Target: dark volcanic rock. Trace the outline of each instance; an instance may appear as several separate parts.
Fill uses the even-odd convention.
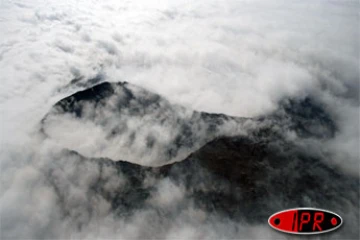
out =
[[[283,125],[294,131],[301,137],[331,138],[334,137],[335,133],[337,129],[336,125],[329,114],[325,111],[323,106],[310,97],[305,98],[300,100],[289,99],[281,101],[279,110],[274,113],[271,117],[277,120],[281,120]]]
[[[149,207],[149,200],[154,194],[158,182],[167,178],[177,186],[184,188],[186,198],[194,202],[198,209],[226,218],[237,220],[244,220],[250,223],[264,223],[273,212],[286,208],[312,206],[340,211],[339,206],[358,205],[357,190],[359,179],[343,175],[319,160],[290,148],[285,152],[277,146],[268,141],[257,142],[243,137],[223,137],[211,141],[182,161],[159,167],[147,167],[123,161],[114,161],[107,159],[90,159],[82,157],[75,152],[67,152],[63,158],[67,159],[72,155],[73,163],[80,168],[92,167],[100,172],[98,179],[94,179],[91,189],[111,203],[112,211],[122,216],[126,216],[140,209],[145,209]],[[105,187],[107,183],[102,175],[104,167],[116,170],[115,178],[127,182],[123,187],[109,190]],[[49,178],[56,189],[56,178],[50,174]],[[152,184],[146,184],[146,179],[153,179]]]
[[[321,155],[306,151],[296,143],[286,138],[286,133],[292,131],[296,133],[299,139],[329,139],[336,134],[336,125],[320,104],[309,98],[297,100],[284,100],[277,111],[269,115],[255,120],[231,117],[220,114],[212,114],[187,110],[179,106],[173,105],[161,97],[126,83],[103,83],[74,94],[58,102],[42,122],[42,129],[47,136],[56,140],[67,148],[47,173],[49,182],[57,191],[65,213],[73,219],[79,215],[71,215],[70,205],[59,179],[59,166],[73,168],[85,173],[92,170],[96,172],[90,184],[89,195],[103,198],[111,203],[111,211],[120,217],[130,216],[135,210],[153,208],[162,216],[176,218],[179,208],[193,204],[204,212],[224,218],[251,223],[266,223],[269,216],[276,211],[294,207],[313,207],[326,208],[346,216],[359,209],[358,178],[346,175],[326,163]],[[167,208],[154,204],[154,199],[160,182],[165,180],[169,181],[185,192],[180,204]],[[66,142],[71,138],[63,138],[64,133],[76,138],[79,132],[83,134],[84,142],[88,138],[95,138],[89,148],[79,147],[82,143]],[[119,160],[123,159],[141,163],[148,159],[166,165],[150,167]],[[78,181],[82,176],[65,177],[79,185]],[[90,128],[102,129],[94,132],[105,137],[98,140]],[[359,231],[348,227],[350,236],[357,236]],[[85,202],[84,204],[92,215],[91,202]],[[77,131],[84,124],[90,132]],[[354,214],[352,221],[359,222],[358,214]],[[128,148],[133,151],[127,155],[123,148]],[[114,151],[114,147],[116,154],[107,154],[106,151]],[[350,206],[356,206],[355,210]]]
[[[127,83],[112,83],[104,82],[88,89],[76,93],[58,102],[42,121],[42,131],[51,138],[57,141],[65,147],[78,152],[87,157],[107,157],[115,160],[121,159],[148,164],[163,164],[168,162],[181,160],[207,142],[218,136],[240,133],[240,127],[247,119],[231,117],[221,114],[212,114],[188,110],[180,106],[171,104],[165,99],[156,94],[151,93],[143,89]]]

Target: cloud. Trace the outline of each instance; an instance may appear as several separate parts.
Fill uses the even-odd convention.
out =
[[[42,121],[41,128],[45,135],[67,149],[74,150],[87,157],[106,157],[115,161],[122,160],[148,165],[160,165],[185,159],[189,154],[217,136],[227,135],[244,134],[246,129],[242,125],[250,119],[215,117],[215,120],[207,119],[199,112],[195,112],[170,103],[160,96],[147,91],[139,87],[126,83],[104,83],[83,92],[78,93],[59,102]],[[213,127],[215,121],[219,122]]]
[[[228,114],[243,117],[254,117],[267,114],[276,109],[283,98],[302,98],[310,95],[322,104],[339,128],[333,139],[313,139],[301,140],[291,131],[288,136],[308,150],[318,153],[325,162],[350,175],[358,176],[359,172],[359,9],[358,1],[297,0],[285,1],[239,1],[235,0],[215,1],[162,0],[155,3],[142,0],[125,2],[108,0],[103,2],[85,1],[6,1],[0,1],[0,60],[1,86],[0,90],[1,236],[7,238],[156,238],[212,239],[217,238],[284,238],[263,225],[230,222],[211,216],[195,208],[184,196],[181,188],[166,180],[155,187],[153,206],[178,206],[186,202],[175,222],[170,223],[152,208],[137,212],[127,220],[112,216],[109,203],[101,194],[91,191],[90,185],[101,176],[105,190],[111,193],[126,186],[126,179],[118,176],[111,168],[100,170],[89,165],[74,166],[72,158],[62,152],[63,146],[72,147],[81,153],[96,157],[101,156],[140,162],[147,165],[155,164],[167,143],[177,135],[174,122],[166,126],[154,125],[152,120],[144,121],[125,114],[121,117],[129,129],[124,138],[107,141],[108,129],[92,122],[75,122],[68,116],[64,116],[61,122],[54,120],[51,130],[52,140],[47,140],[36,134],[40,121],[57,101],[89,85],[88,78],[103,81],[127,81],[163,96],[170,102],[194,110]],[[160,140],[152,152],[148,152],[144,145],[149,136]],[[132,131],[138,136],[132,148],[126,148]],[[222,130],[227,134],[236,128],[236,123],[230,123]],[[109,119],[108,126],[118,125],[117,119]],[[199,127],[198,136],[202,138],[207,135]],[[193,150],[185,149],[177,160]],[[111,108],[103,112],[106,119]],[[49,182],[48,173],[56,183]],[[63,217],[64,208],[68,213],[68,217]],[[95,109],[88,108],[89,115]],[[66,134],[64,129],[73,129]],[[358,211],[358,205],[351,206]],[[75,79],[76,84],[69,84]]]

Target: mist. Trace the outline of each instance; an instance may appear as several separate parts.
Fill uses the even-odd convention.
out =
[[[248,136],[251,131],[269,123],[256,121],[279,110],[284,99],[302,99],[310,97],[320,105],[333,121],[336,129],[333,137],[304,138],[285,124],[280,131],[287,140],[296,143],[300,148],[317,156],[327,165],[348,177],[359,179],[360,108],[359,85],[359,1],[302,0],[208,1],[167,0],[153,1],[75,1],[18,1],[2,0],[0,4],[0,67],[1,78],[0,99],[0,166],[1,171],[0,212],[1,222],[0,233],[1,239],[90,239],[94,238],[109,239],[292,239],[294,236],[277,233],[267,225],[229,219],[200,209],[188,195],[184,186],[167,177],[163,179],[144,178],[142,185],[151,188],[150,195],[142,206],[129,214],[114,212],[111,201],[104,196],[128,191],[130,180],[125,174],[109,166],[101,166],[82,158],[106,158],[115,162],[121,160],[145,166],[160,166],[182,160],[211,140],[220,136]],[[124,93],[122,87],[103,109],[88,105],[82,119],[54,111],[54,106],[59,100],[103,82],[126,82],[129,90],[147,102],[161,97],[160,108],[145,110],[138,114],[116,108]],[[348,190],[352,198],[340,203],[329,199],[329,205],[339,209],[349,223],[345,230],[338,230],[331,238],[357,238],[359,218],[359,188]],[[200,119],[200,112],[230,115],[210,135],[207,130],[209,123]],[[167,154],[182,133],[182,125],[191,121],[192,143],[178,148],[171,154]],[[102,193],[93,189],[96,183],[101,183]],[[110,138],[113,128],[122,133]],[[274,208],[282,204],[273,202]],[[136,104],[144,104],[141,99]],[[149,149],[149,141],[154,142]]]

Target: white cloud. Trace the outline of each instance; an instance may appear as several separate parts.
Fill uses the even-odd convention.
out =
[[[199,220],[192,226],[180,221],[166,230],[155,222],[153,227],[146,226],[154,215],[148,212],[139,212],[129,223],[117,222],[108,214],[109,203],[95,194],[89,200],[86,194],[89,186],[99,174],[96,169],[77,172],[75,167],[59,160],[59,146],[76,145],[79,152],[102,156],[94,146],[100,146],[107,157],[117,157],[125,153],[126,159],[136,161],[137,157],[149,156],[148,165],[161,154],[161,144],[158,152],[148,155],[141,144],[146,136],[141,120],[128,122],[135,131],[141,129],[139,141],[131,151],[118,151],[112,143],[126,146],[127,139],[117,139],[118,142],[104,142],[106,132],[91,123],[80,124],[67,121],[56,123],[53,134],[59,141],[45,141],[35,134],[39,122],[55,102],[81,88],[67,85],[72,79],[83,75],[84,80],[100,74],[108,81],[127,81],[163,95],[170,101],[192,109],[248,117],[262,115],[276,109],[278,101],[284,97],[315,95],[336,120],[339,130],[334,139],[324,142],[316,142],[315,146],[333,156],[327,161],[340,167],[348,174],[359,175],[359,1],[302,0],[280,1],[238,1],[234,0],[216,1],[163,0],[154,2],[142,0],[132,1],[42,1],[38,0],[22,1],[2,0],[0,4],[0,69],[1,77],[0,100],[1,234],[7,238],[76,237],[114,237],[134,238],[149,237],[156,227],[161,228],[160,237],[207,238],[231,237],[276,238],[282,237],[263,226],[241,226],[239,231],[230,222],[225,228],[218,222],[212,222],[218,229]],[[78,231],[71,222],[61,220],[54,190],[48,186],[43,171],[57,159],[63,168],[54,172],[54,178],[67,194],[64,204],[77,223],[88,223],[86,230]],[[162,203],[171,197],[180,199],[181,191],[164,182],[162,187],[169,190],[158,194]],[[165,142],[173,137],[167,126],[152,126],[149,131]],[[109,190],[126,186],[126,180],[113,179],[110,171],[105,188]],[[96,209],[97,217],[91,218],[85,207]],[[70,126],[75,130],[67,135],[62,131]],[[150,233],[132,233],[142,227]],[[224,131],[231,132],[235,126],[230,123]],[[184,215],[194,216],[191,211],[184,210]],[[95,136],[83,139],[80,135]]]

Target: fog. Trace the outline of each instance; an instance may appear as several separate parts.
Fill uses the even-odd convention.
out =
[[[210,215],[195,207],[183,188],[167,179],[157,182],[144,182],[155,188],[145,207],[130,216],[120,217],[111,211],[111,203],[90,187],[97,181],[101,181],[106,192],[121,191],[127,186],[127,179],[110,168],[101,169],[91,163],[76,164],[76,157],[63,151],[66,147],[88,157],[105,157],[115,160],[124,160],[145,165],[159,165],[174,161],[179,161],[216,135],[246,134],[247,129],[257,127],[250,121],[228,121],[211,137],[205,133],[201,122],[194,130],[198,145],[183,149],[173,158],[164,155],[164,150],[179,132],[175,119],[187,119],[193,110],[249,118],[267,115],[278,108],[280,101],[285,98],[300,98],[311,96],[323,105],[337,125],[336,137],[328,139],[300,139],[291,132],[287,133],[289,138],[323,156],[332,156],[323,160],[346,175],[359,177],[359,28],[359,1],[302,0],[206,1],[165,0],[153,1],[75,1],[20,1],[1,0],[0,5],[0,69],[1,77],[0,100],[0,153],[1,173],[0,210],[2,239],[98,238],[141,239],[149,238],[168,239],[238,239],[242,238],[269,239],[284,239],[293,237],[277,233],[264,224],[256,225],[245,222],[236,222]],[[118,124],[119,118],[111,119],[113,111],[112,105],[103,111],[97,121],[77,122],[69,117],[50,119],[46,136],[40,134],[40,123],[56,102],[67,96],[92,85],[87,79],[112,82],[127,81],[136,89],[143,88],[164,97],[164,106],[171,103],[167,125],[157,125],[154,120],[161,112],[149,112],[146,119],[121,112],[120,116],[129,128],[128,132],[110,141],[106,137],[111,128]],[[149,134],[158,141],[156,146],[150,153],[143,142]],[[127,144],[132,131],[141,137],[130,148]],[[354,205],[351,218],[358,222],[358,205]],[[109,120],[103,128],[97,124],[105,119]],[[90,107],[88,114],[92,115],[94,109]]]

